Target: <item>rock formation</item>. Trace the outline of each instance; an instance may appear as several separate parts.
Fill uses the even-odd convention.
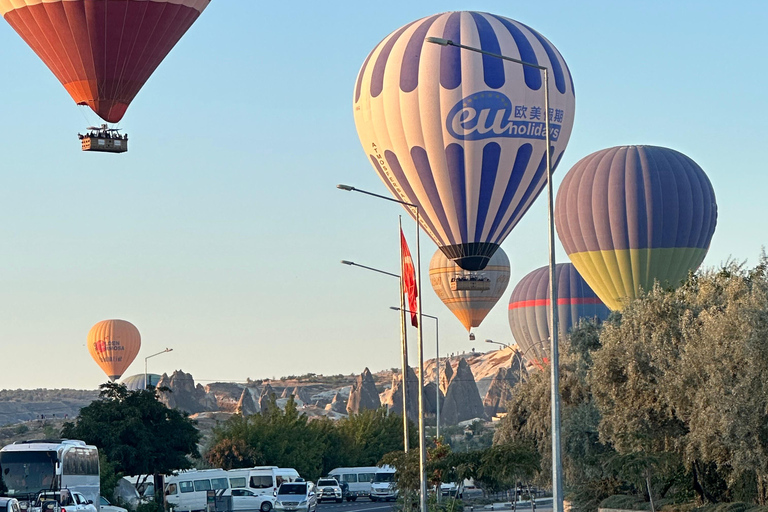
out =
[[[434,382],[428,382],[424,388],[424,400],[425,414],[436,414],[437,394],[437,387]],[[441,411],[444,406],[444,396],[442,392],[439,392],[439,396]]]
[[[387,406],[389,413],[402,415],[403,408],[402,375],[393,375],[392,387],[382,394],[382,404]],[[415,373],[413,369],[409,367],[407,373],[407,416],[414,421],[418,421],[418,393],[417,391],[419,383]]]
[[[262,390],[258,402],[260,412],[268,409],[269,404],[272,398],[272,395],[276,397],[276,393],[269,383],[267,383]]]
[[[165,391],[160,393],[160,399],[164,404],[170,408],[176,408],[188,412],[192,414],[201,412],[218,410],[216,398],[212,393],[207,393],[203,386],[199,384],[195,385],[194,380],[191,374],[187,374],[180,370],[176,370],[169,378],[167,374],[163,374],[156,388],[168,387],[170,391]]]
[[[377,410],[381,405],[380,398],[373,378],[369,369],[366,367],[363,372],[356,380],[352,387],[347,405],[347,412],[350,414],[355,414],[365,410]]]
[[[311,399],[311,395],[305,387],[297,386],[294,390],[294,394],[295,398],[306,404],[310,403]]]
[[[290,387],[291,386],[284,388],[284,389],[281,395],[281,398],[288,398],[292,395],[295,395],[295,387]]]
[[[453,425],[466,420],[485,417],[483,403],[478,391],[473,374],[466,360],[462,358],[457,366],[456,371],[451,379],[445,396],[444,405],[441,411],[441,424]]]
[[[445,367],[443,372],[441,372],[440,379],[440,389],[444,396],[447,391],[448,386],[452,378],[454,373],[451,364],[450,359],[445,359]]]
[[[514,388],[519,382],[521,373],[519,358],[515,357],[512,362],[512,366],[507,368],[503,367],[498,369],[483,400],[483,404],[485,412],[488,416],[493,416],[500,412],[506,412],[506,405],[513,396],[515,391]]]
[[[240,399],[237,404],[236,411],[238,413],[245,417],[254,414],[258,413],[260,409],[258,404],[254,398],[251,388],[245,387],[242,393]]]
[[[342,396],[337,392],[334,396],[330,404],[326,405],[326,410],[330,410],[337,413],[343,414],[347,414],[347,405]]]

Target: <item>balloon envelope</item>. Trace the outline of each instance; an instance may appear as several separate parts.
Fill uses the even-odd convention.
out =
[[[132,323],[122,320],[104,320],[94,325],[90,330],[87,337],[88,350],[93,358],[111,380],[113,381],[119,378],[133,361],[138,353],[141,345],[141,338],[138,330]]]
[[[145,374],[137,374],[121,379],[121,384],[125,386],[129,390],[134,390],[145,389]],[[151,373],[146,375],[146,381],[149,386],[156,387],[161,378],[161,375]]]
[[[623,146],[601,150],[582,159],[565,176],[557,194],[555,218],[558,235],[570,259],[587,282],[611,309],[620,309],[624,298],[635,298],[641,289],[649,290],[657,280],[664,286],[676,286],[701,264],[708,250],[717,223],[717,207],[713,187],[703,170],[690,158],[672,149],[652,146]]]
[[[445,256],[443,252],[438,249],[431,259],[429,271],[430,281],[435,292],[440,299],[460,321],[468,331],[473,327],[478,327],[506,290],[510,275],[510,264],[507,256],[500,247],[491,258],[489,263],[482,271],[474,272],[465,271]]]
[[[77,104],[87,105],[104,120],[113,123],[120,121],[130,103],[156,68],[207,6],[210,0],[0,0],[0,13],[56,76]]]
[[[549,267],[545,266],[535,270],[524,277],[515,287],[510,297],[508,311],[510,327],[516,342],[526,359],[540,365],[547,362],[550,351],[549,276]],[[608,307],[600,300],[571,263],[555,265],[555,273],[557,285],[558,334],[564,336],[583,319],[605,320],[610,314]]]
[[[353,96],[354,118],[361,143],[377,173],[397,199],[419,206],[421,226],[451,260],[467,270],[481,270],[542,190],[546,181],[546,140],[543,77],[541,70],[450,46],[441,46],[425,42],[426,37],[443,38],[546,67],[550,70],[550,135],[554,167],[562,156],[571,133],[575,101],[572,80],[567,65],[555,47],[539,33],[514,20],[486,13],[472,12],[446,12],[408,23],[385,38],[367,57],[358,75]]]

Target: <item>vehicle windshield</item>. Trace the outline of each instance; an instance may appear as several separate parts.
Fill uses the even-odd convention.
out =
[[[337,480],[331,479],[322,479],[317,482],[317,486],[337,486],[338,484]]]
[[[307,491],[307,483],[285,483],[280,486],[278,493],[280,495],[306,495]]]
[[[35,494],[41,491],[53,488],[55,473],[55,463],[57,456],[55,451],[42,451],[12,452],[0,452],[0,469],[2,473],[2,479],[8,490],[7,495],[11,497],[28,494]]]
[[[380,483],[393,482],[394,480],[395,474],[390,472],[380,472],[375,474],[373,482],[376,483]]]

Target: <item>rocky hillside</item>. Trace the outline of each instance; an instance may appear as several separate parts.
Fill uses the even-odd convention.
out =
[[[244,383],[220,382],[203,385],[195,382],[193,376],[180,370],[161,376],[157,386],[170,389],[161,396],[166,405],[184,410],[198,417],[202,422],[219,420],[231,413],[258,413],[273,393],[281,408],[292,395],[303,413],[311,417],[325,416],[338,419],[349,413],[384,405],[394,412],[402,411],[401,374],[396,368],[372,373],[367,368],[360,374],[326,376],[310,374],[273,380],[248,381]],[[503,405],[511,394],[521,372],[511,347],[485,353],[473,352],[452,355],[441,359],[441,377],[440,394],[435,387],[435,359],[425,361],[425,394],[427,414],[434,414],[437,398],[448,415],[444,418],[452,423],[466,419],[484,416],[481,405],[485,404],[485,417],[503,411]],[[0,391],[0,425],[10,425],[46,419],[50,421],[76,417],[80,409],[98,397],[98,390],[6,390]],[[410,370],[407,402],[409,415],[415,418],[417,412],[417,375]]]

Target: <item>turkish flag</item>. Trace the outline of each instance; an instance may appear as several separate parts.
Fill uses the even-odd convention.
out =
[[[411,322],[414,327],[418,327],[417,310],[418,305],[417,300],[418,294],[414,264],[404,235],[401,228],[401,254],[402,258],[401,267],[401,273],[403,281],[404,290],[408,297],[408,308],[411,313]]]

